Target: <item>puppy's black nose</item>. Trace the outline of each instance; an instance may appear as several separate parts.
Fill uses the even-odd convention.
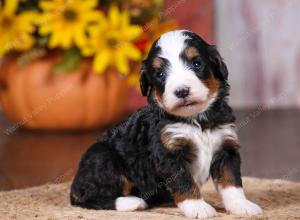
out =
[[[181,98],[186,98],[189,94],[190,90],[189,87],[185,86],[183,87],[181,87],[175,90],[174,95],[175,93],[176,97]]]

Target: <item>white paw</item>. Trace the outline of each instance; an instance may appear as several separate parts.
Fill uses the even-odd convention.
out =
[[[226,204],[225,207],[226,210],[230,213],[238,215],[257,215],[262,213],[262,209],[256,204],[246,199],[241,199],[243,200],[236,200]]]
[[[246,199],[243,189],[240,187],[236,187],[232,186],[224,188],[223,188],[219,186],[219,191],[224,204],[226,210],[230,213],[240,215],[256,215],[262,213],[262,209],[259,206],[252,202]]]
[[[196,218],[200,219],[209,218],[216,216],[217,214],[214,208],[203,200],[185,200],[182,202],[178,203],[178,205],[179,209],[183,212],[186,217],[192,218]]]
[[[147,208],[147,204],[146,203],[143,199],[137,197],[131,196],[127,196],[129,197],[118,197],[115,202],[115,206],[117,211],[128,211],[143,210]]]

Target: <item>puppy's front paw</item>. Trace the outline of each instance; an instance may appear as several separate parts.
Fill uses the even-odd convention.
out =
[[[193,218],[203,219],[208,218],[215,217],[217,214],[214,208],[203,200],[185,200],[182,202],[178,203],[178,205],[179,209],[183,212],[186,217]]]
[[[230,213],[240,215],[257,215],[262,213],[262,209],[256,204],[246,199],[243,199],[239,200],[235,200],[230,202],[225,205],[225,209]]]
[[[257,205],[254,203],[250,201],[245,197],[243,189],[239,187],[235,187],[231,186],[232,187],[220,188],[219,187],[220,194],[224,204],[226,210],[230,213],[240,215],[256,215],[262,213],[262,209]]]

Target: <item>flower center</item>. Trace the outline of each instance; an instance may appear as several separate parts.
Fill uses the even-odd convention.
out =
[[[9,17],[4,17],[0,22],[1,26],[4,28],[10,28],[13,22],[12,19],[8,18]]]
[[[107,39],[107,43],[110,48],[116,48],[119,43],[119,41],[114,37],[110,37]]]
[[[65,9],[63,12],[63,18],[67,21],[72,22],[76,20],[78,16],[76,12],[74,10],[70,9]]]

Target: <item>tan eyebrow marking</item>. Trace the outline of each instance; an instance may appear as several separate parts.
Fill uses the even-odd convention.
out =
[[[195,47],[190,47],[186,49],[185,52],[186,55],[189,60],[191,60],[196,57],[200,55],[198,51]]]
[[[155,58],[154,59],[152,64],[154,68],[161,68],[164,62],[161,58],[157,57]]]

